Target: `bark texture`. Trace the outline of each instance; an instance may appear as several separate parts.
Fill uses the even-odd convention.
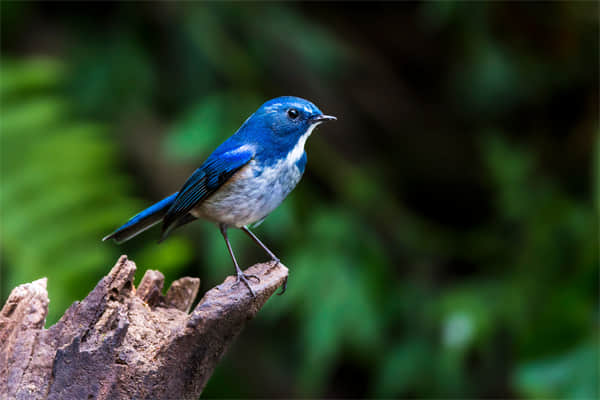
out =
[[[280,264],[270,263],[254,265],[244,272],[260,276],[260,282],[251,281],[257,297],[252,298],[244,284],[235,285],[235,277],[229,276],[224,283],[208,291],[196,307],[189,313],[200,286],[200,279],[186,277],[173,282],[166,295],[162,295],[164,277],[160,272],[148,270],[136,290],[133,284],[136,265],[123,255],[109,274],[102,279],[83,301],[74,303],[57,323],[48,329],[44,327],[49,302],[45,278],[14,288],[0,314],[0,398],[35,399],[194,399],[199,396],[216,365],[248,320],[254,316],[267,300],[287,279],[287,268]]]

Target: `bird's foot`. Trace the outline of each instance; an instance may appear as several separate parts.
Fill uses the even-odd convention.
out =
[[[250,292],[252,296],[252,297],[256,297],[256,295],[250,284],[249,280],[253,278],[257,280],[257,282],[260,282],[260,278],[256,275],[250,274],[246,274],[239,272],[237,275],[237,279],[235,283],[231,286],[237,286],[241,282],[242,282],[246,285]]]
[[[283,285],[280,292],[276,294],[280,296],[284,294],[287,288],[287,284],[288,278],[286,277],[284,281]]]
[[[286,277],[280,292],[278,293],[277,294],[277,295],[281,295],[285,293],[287,286],[287,277]],[[275,266],[279,264],[280,264],[280,259],[272,255],[272,257],[271,261],[273,264]]]

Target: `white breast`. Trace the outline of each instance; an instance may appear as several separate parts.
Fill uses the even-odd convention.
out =
[[[262,220],[279,205],[298,183],[302,174],[296,165],[288,158],[268,168],[264,168],[261,173],[256,166],[256,162],[252,161],[235,174],[228,182],[215,193],[205,200],[191,212],[194,216],[237,227],[241,227]]]
[[[226,184],[191,211],[194,216],[237,227],[241,227],[262,220],[280,204],[295,187],[303,176],[296,164],[303,155],[306,141],[318,123],[313,125],[303,134],[287,157],[272,165],[261,170],[253,160],[234,175]]]

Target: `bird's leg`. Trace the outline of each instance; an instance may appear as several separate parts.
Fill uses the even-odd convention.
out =
[[[256,297],[254,290],[251,287],[249,281],[250,278],[254,278],[260,281],[259,277],[255,275],[248,275],[244,274],[242,270],[239,267],[236,259],[233,252],[227,233],[227,226],[224,224],[220,224],[219,227],[222,234],[224,238],[229,252],[235,267],[236,268],[237,278],[235,285],[239,284],[240,281],[243,281],[250,291],[252,296]]]
[[[241,229],[250,236],[250,238],[264,250],[271,258],[271,259],[277,263],[281,263],[280,262],[279,258],[274,255],[274,253],[269,250],[258,238],[258,237],[253,234],[247,227],[248,226],[243,226]],[[282,295],[286,290],[287,286],[287,276],[281,291],[277,295]]]
[[[248,226],[243,226],[241,229],[247,234],[248,234],[253,241],[257,244],[270,256],[272,260],[278,263],[280,262],[279,258],[274,255],[257,237],[246,227]]]

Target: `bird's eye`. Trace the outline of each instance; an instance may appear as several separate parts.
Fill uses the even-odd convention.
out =
[[[287,111],[287,113],[288,117],[292,119],[297,119],[299,117],[299,113],[297,109],[292,108]]]

